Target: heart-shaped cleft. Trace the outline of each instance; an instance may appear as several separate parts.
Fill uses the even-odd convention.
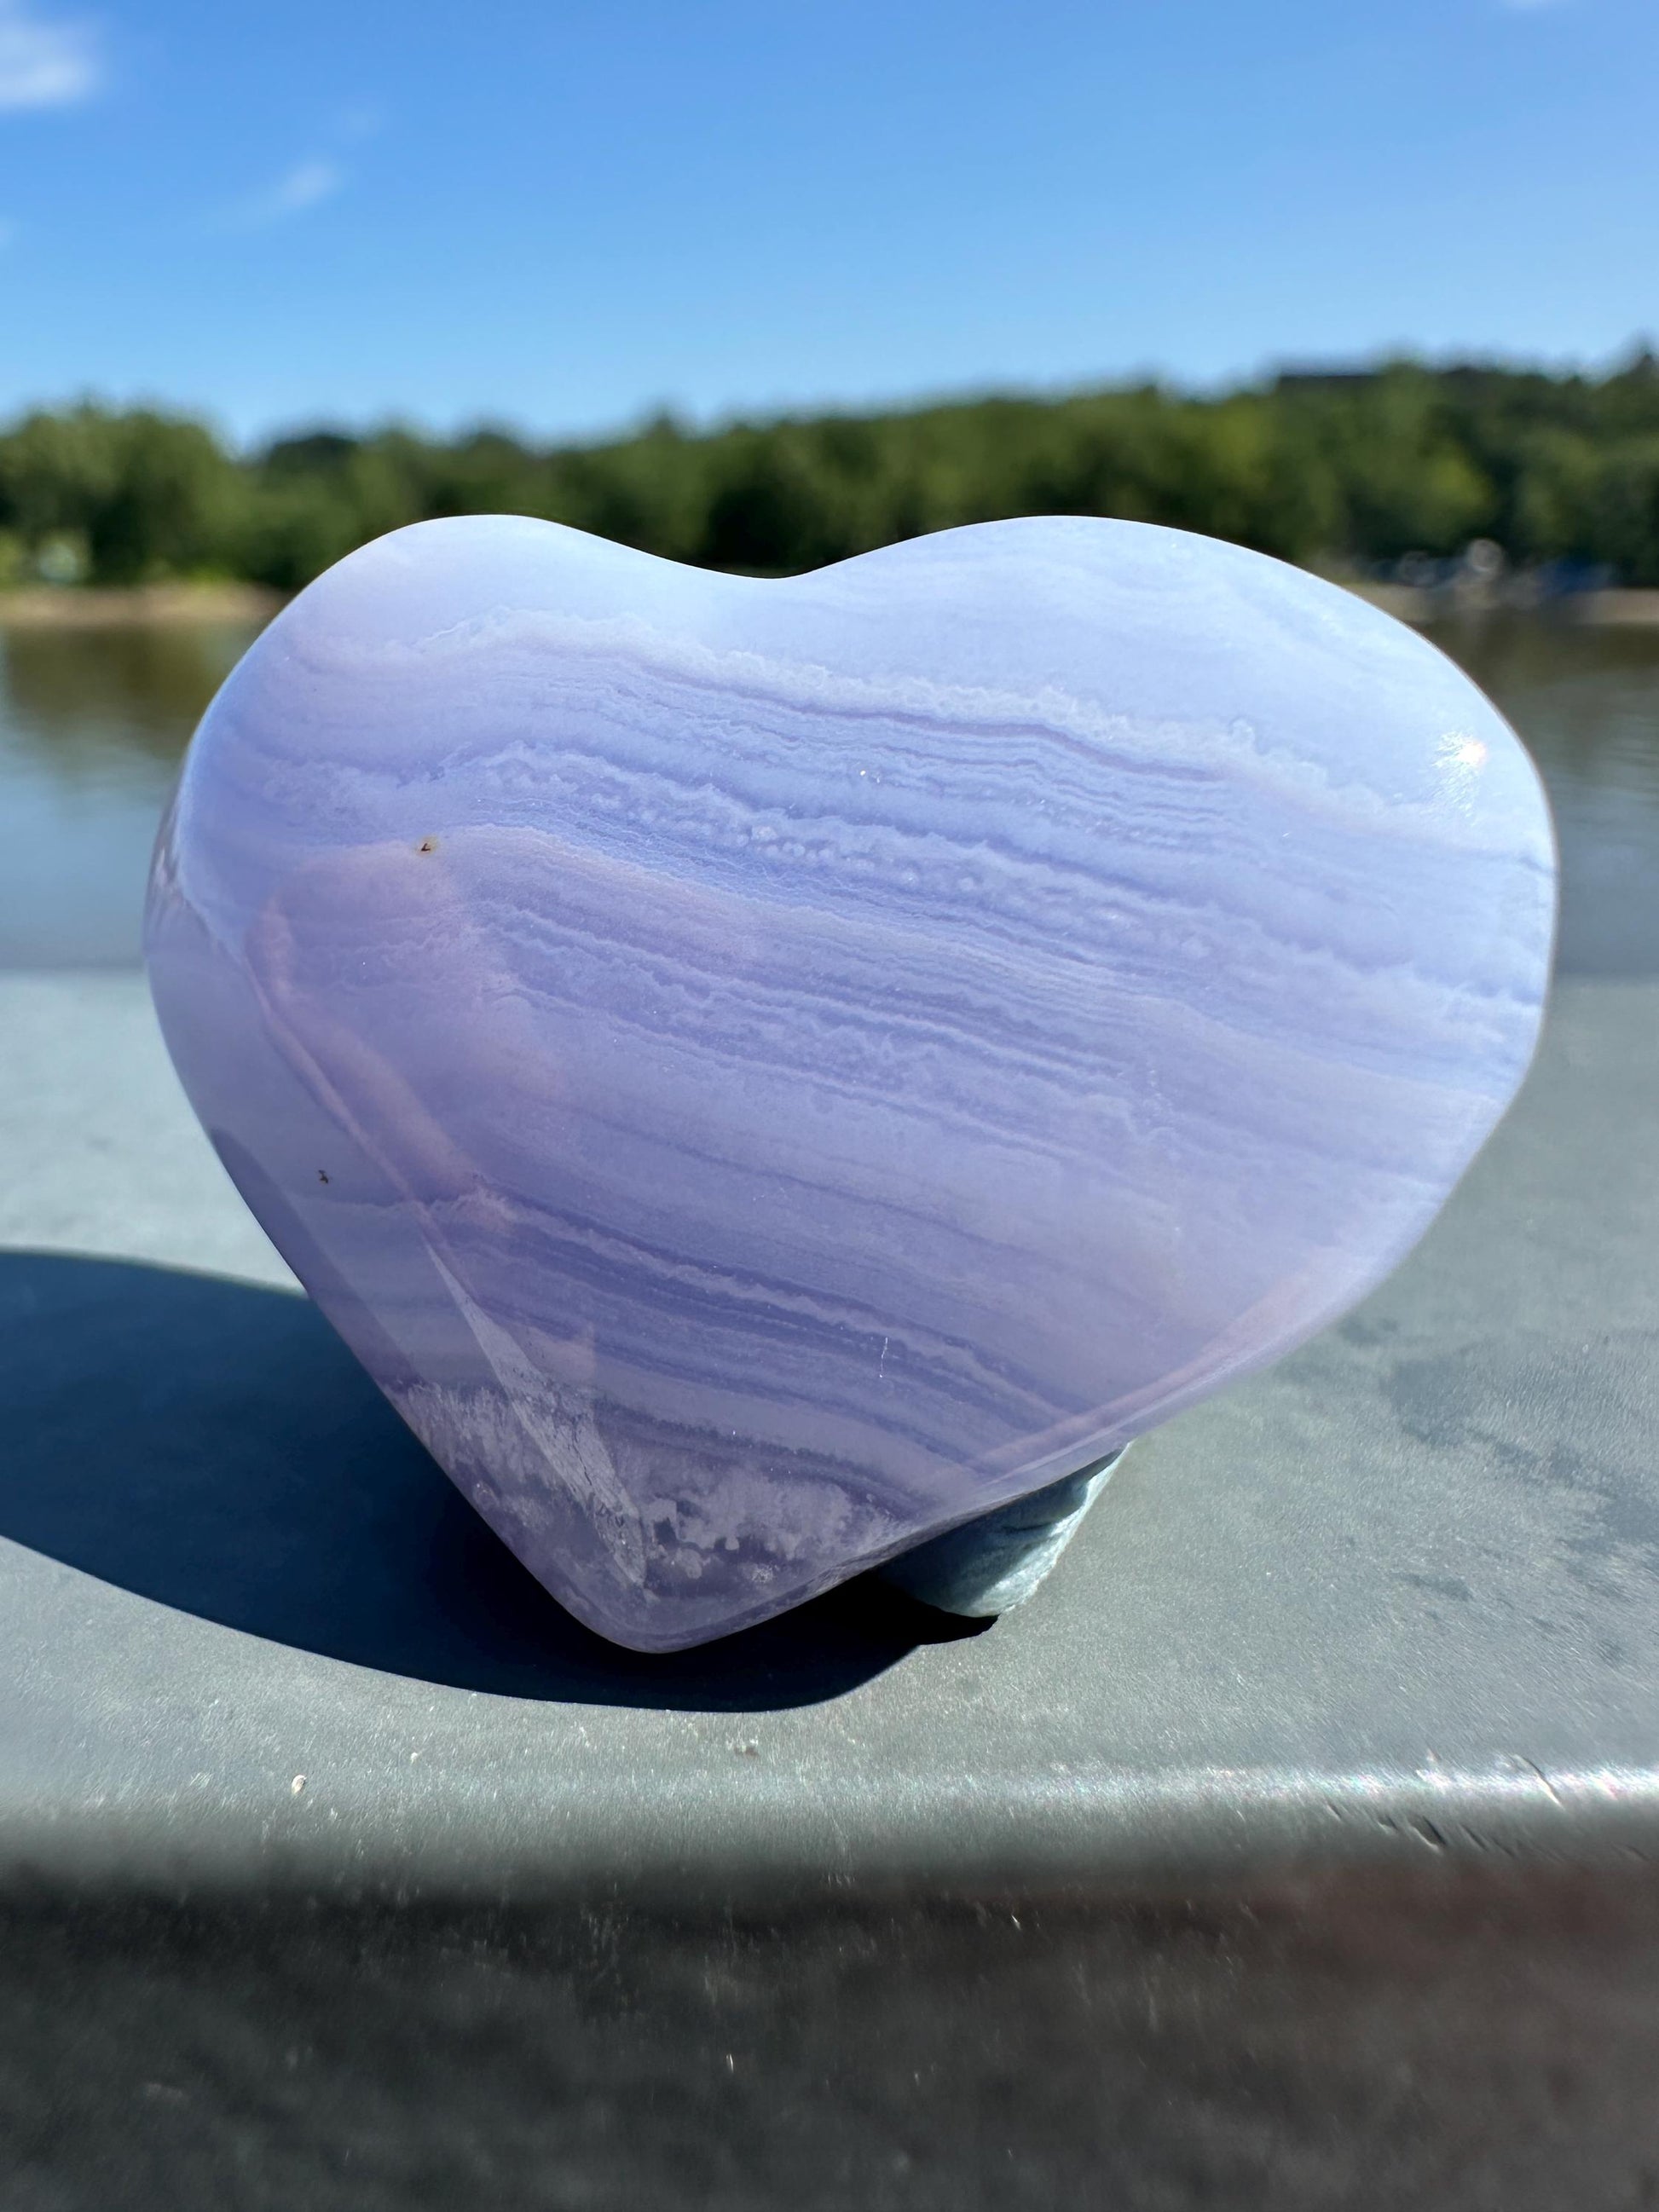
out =
[[[410,1425],[526,1565],[584,1622],[636,1649],[677,1649],[732,1631],[1105,1456],[1129,1437],[1301,1342],[1373,1286],[1421,1234],[1515,1092],[1538,1035],[1553,927],[1554,851],[1543,794],[1518,741],[1481,695],[1431,646],[1336,586],[1199,536],[1096,519],[1030,519],[945,532],[785,581],[702,574],[532,520],[481,516],[416,526],[351,555],[277,617],[222,687],[192,744],[157,858],[148,927],[154,994],[183,1082],[238,1186],[293,1268]]]

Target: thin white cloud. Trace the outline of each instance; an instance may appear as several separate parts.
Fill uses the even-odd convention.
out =
[[[78,21],[55,19],[38,14],[29,0],[0,0],[0,110],[15,111],[75,106],[94,95],[102,82],[102,63],[96,34],[92,26]]]
[[[278,223],[308,210],[337,194],[346,182],[346,172],[341,165],[327,156],[313,156],[296,162],[270,189],[250,198],[230,210],[226,219],[231,228],[258,228]]]
[[[342,109],[336,118],[335,132],[344,143],[358,143],[374,137],[385,127],[384,110],[376,104],[361,103]]]
[[[301,161],[287,173],[269,196],[266,204],[273,217],[299,213],[334,195],[344,185],[345,174],[339,164],[326,157],[315,157]]]

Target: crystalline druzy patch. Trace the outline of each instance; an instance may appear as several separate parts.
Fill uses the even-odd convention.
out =
[[[419,525],[353,554],[276,618],[219,692],[191,747],[155,866],[148,932],[155,997],[184,1084],[235,1182],[308,1291],[465,1494],[552,1593],[599,1632],[641,1650],[687,1646],[767,1616],[901,1549],[1048,1483],[1310,1336],[1374,1285],[1419,1237],[1513,1095],[1539,1030],[1555,907],[1552,829],[1534,770],[1497,712],[1438,652],[1360,600],[1289,567],[1193,535],[1093,519],[1017,520],[940,533],[781,582],[693,572],[550,524],[493,516]]]

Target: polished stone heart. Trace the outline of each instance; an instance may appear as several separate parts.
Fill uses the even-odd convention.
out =
[[[630,1646],[669,1650],[728,1632],[1069,1472],[1306,1338],[1370,1290],[1420,1235],[1511,1097],[1534,1048],[1554,918],[1553,836],[1536,776],[1502,719],[1439,653],[1364,603],[1299,571],[1200,537],[1095,519],[1016,520],[945,532],[781,582],[692,572],[544,522],[477,517],[417,526],[352,555],[276,619],[218,694],[192,745],[156,861],[149,927],[152,983],[174,1061],[229,1171],[283,1254],[413,1429],[532,1571],[586,1623]]]

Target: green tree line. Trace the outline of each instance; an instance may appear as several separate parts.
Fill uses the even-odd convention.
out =
[[[1204,531],[1297,562],[1327,562],[1379,572],[1410,555],[1448,558],[1477,538],[1494,541],[1515,564],[1601,571],[1631,585],[1659,585],[1659,362],[1646,351],[1603,377],[1482,366],[1431,368],[1404,360],[1371,371],[1295,375],[1211,397],[1146,384],[1054,398],[987,398],[881,413],[786,419],[694,432],[665,417],[603,444],[542,445],[494,427],[440,440],[396,426],[359,434],[324,428],[237,454],[200,421],[153,408],[116,410],[95,404],[28,413],[0,431],[0,584],[40,579],[109,584],[228,576],[293,590],[366,538],[421,518],[505,510],[554,519],[687,562],[763,573],[798,571],[939,527],[1024,514],[1063,512],[1121,516]]]

